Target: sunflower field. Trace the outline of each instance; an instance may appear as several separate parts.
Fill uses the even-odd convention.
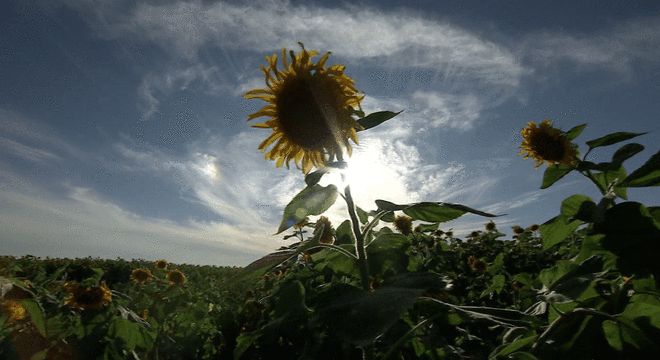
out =
[[[373,204],[355,204],[344,170],[360,133],[396,117],[399,113],[385,110],[366,115],[359,106],[365,95],[359,93],[341,65],[326,66],[330,53],[313,60],[319,53],[304,49],[298,53],[286,51],[267,57],[268,66],[262,68],[267,87],[248,91],[245,98],[266,101],[266,105],[247,119],[268,118],[253,127],[270,132],[258,148],[279,167],[293,163],[303,175],[306,186],[286,205],[277,233],[293,243],[243,268],[174,265],[162,260],[156,262],[90,259],[72,260],[1,257],[0,261],[1,310],[0,321],[0,357],[11,359],[367,359],[645,359],[660,358],[660,206],[628,200],[628,188],[660,186],[660,153],[656,152],[637,169],[627,170],[624,163],[646,147],[630,140],[644,137],[644,133],[614,132],[585,142],[586,150],[582,155],[577,143],[586,123],[565,131],[554,127],[551,121],[530,122],[522,130],[521,155],[534,161],[536,167],[545,166],[540,188],[548,188],[570,173],[580,174],[600,192],[599,199],[576,193],[563,200],[556,212],[534,224],[515,226],[509,240],[494,221],[498,216],[465,205],[435,201],[395,204],[384,197]],[[484,226],[459,239],[445,223],[465,215],[484,217]],[[346,202],[347,219],[335,223],[323,215],[337,200]],[[610,160],[598,163],[588,160],[592,152],[608,153]],[[334,172],[342,178],[337,184],[321,185],[321,179]]]

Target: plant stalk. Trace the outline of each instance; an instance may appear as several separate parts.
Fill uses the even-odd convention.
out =
[[[357,262],[360,273],[361,283],[364,290],[368,292],[370,288],[369,281],[369,272],[365,247],[363,235],[360,230],[359,223],[360,225],[355,209],[355,205],[351,194],[350,185],[346,184],[344,191],[345,196],[352,227],[356,242],[355,245],[357,258]],[[342,180],[345,180],[345,177],[342,173]]]

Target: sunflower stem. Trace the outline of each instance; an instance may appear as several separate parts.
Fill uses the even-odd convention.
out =
[[[352,229],[356,240],[355,246],[356,250],[358,269],[359,267],[362,288],[366,291],[370,291],[369,276],[369,271],[366,252],[363,235],[360,229],[359,221],[356,213],[355,206],[352,196],[350,186],[346,180],[346,176],[342,171],[341,175],[342,181],[345,185],[344,192],[344,196],[347,206],[352,225]],[[338,157],[338,161],[342,161],[341,152]]]
[[[352,224],[352,226],[356,241],[356,253],[358,258],[357,261],[360,273],[361,281],[363,289],[367,291],[370,289],[369,282],[369,272],[364,241],[362,234],[359,227],[359,223],[351,193],[350,187],[347,183],[344,190],[347,205]]]

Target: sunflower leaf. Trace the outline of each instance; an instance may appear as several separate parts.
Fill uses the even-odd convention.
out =
[[[615,132],[593,140],[586,142],[590,149],[598,147],[606,146],[614,144],[623,141],[631,139],[638,136],[646,134],[647,133],[641,133],[619,132]]]
[[[369,114],[367,116],[357,120],[357,121],[362,127],[362,129],[356,129],[359,131],[367,130],[376,126],[400,114],[404,110],[397,112],[385,111],[381,111]]]
[[[329,185],[325,187],[316,184],[307,187],[297,194],[285,208],[282,221],[275,235],[281,233],[299,222],[309,215],[319,215],[326,211],[329,207],[333,205],[338,195],[337,188],[333,185]]]
[[[656,186],[660,185],[660,152],[657,152],[644,164],[639,168],[631,173],[623,182],[622,186],[633,187],[639,187]]]
[[[306,175],[304,180],[308,187],[309,186],[313,186],[317,184],[323,176],[324,175],[329,172],[329,168],[322,168],[318,170],[317,170]]]
[[[636,143],[630,143],[623,146],[616,151],[612,158],[612,163],[616,164],[617,167],[621,165],[624,161],[630,158],[643,150],[644,150],[644,146],[640,144]]]
[[[541,189],[544,189],[549,187],[557,181],[564,177],[566,175],[573,170],[573,167],[563,164],[553,164],[555,165],[548,166],[544,173]]]
[[[566,137],[570,140],[572,140],[579,136],[583,131],[587,125],[588,124],[583,124],[576,126],[566,132]]]
[[[500,216],[491,214],[468,207],[464,205],[458,204],[438,202],[424,202],[400,205],[383,200],[376,200],[376,204],[380,210],[391,211],[403,211],[406,215],[410,216],[415,220],[420,220],[430,222],[446,222],[457,218],[468,212],[482,216],[489,217],[493,217]]]

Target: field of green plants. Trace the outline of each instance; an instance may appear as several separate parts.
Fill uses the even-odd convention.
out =
[[[170,264],[163,260],[157,262],[87,259],[0,258],[0,358],[5,359],[409,359],[660,359],[660,206],[628,200],[628,188],[660,186],[660,151],[629,173],[623,164],[646,148],[632,141],[645,133],[614,132],[585,142],[581,149],[576,143],[586,124],[564,131],[553,127],[549,120],[528,124],[522,131],[521,154],[545,167],[540,188],[548,188],[571,172],[582,175],[600,191],[599,199],[577,194],[564,199],[557,211],[536,223],[513,227],[513,237],[507,240],[491,214],[463,205],[436,201],[396,204],[387,200],[387,193],[373,204],[355,204],[345,175],[346,157],[351,155],[349,139],[357,143],[357,134],[393,118],[399,113],[382,111],[366,115],[360,107],[361,96],[340,64],[324,68],[329,52],[314,64],[311,59],[318,53],[304,49],[299,53],[282,51],[283,70],[277,69],[277,54],[267,58],[270,67],[264,69],[267,88],[248,91],[245,97],[264,100],[270,104],[248,118],[269,117],[256,127],[273,131],[259,147],[279,167],[292,161],[302,171],[306,186],[286,205],[278,233],[293,244],[240,269]],[[484,226],[459,239],[445,224],[464,215],[484,217]],[[349,218],[335,225],[323,215],[336,201],[345,201]],[[321,178],[332,172],[341,174],[340,183],[321,185]],[[594,151],[612,160],[597,163],[587,160]]]

